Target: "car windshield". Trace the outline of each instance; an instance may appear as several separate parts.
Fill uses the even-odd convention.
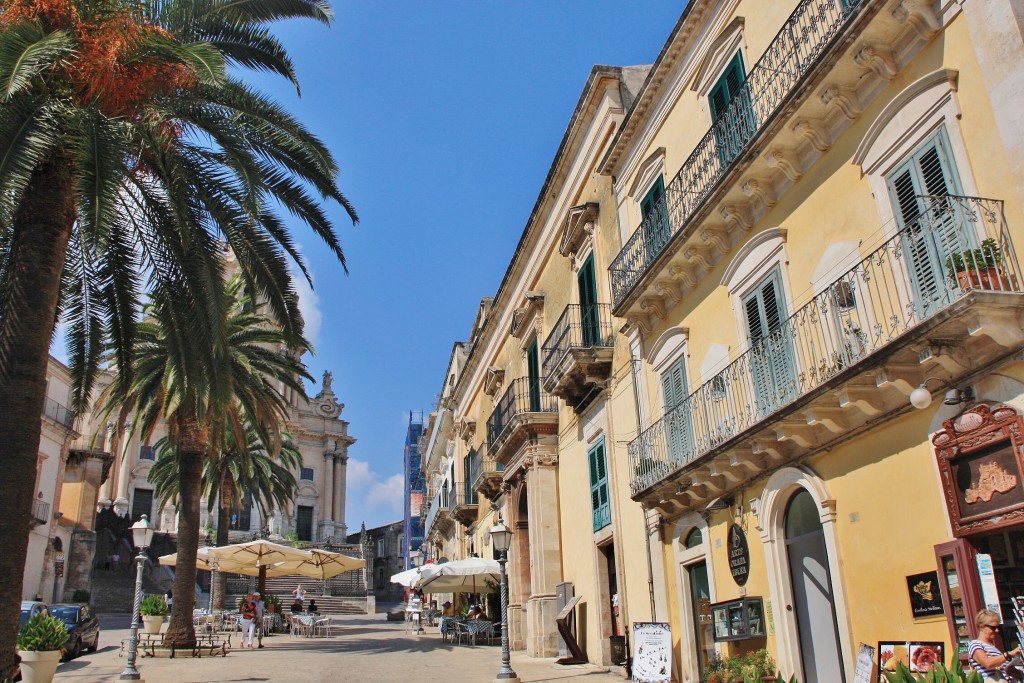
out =
[[[50,614],[60,619],[69,625],[78,623],[79,608],[72,606],[50,606]],[[25,613],[23,611],[23,618]]]

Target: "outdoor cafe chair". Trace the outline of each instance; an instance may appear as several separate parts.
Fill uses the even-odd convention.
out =
[[[330,637],[334,635],[333,629],[337,628],[340,632],[341,627],[339,625],[335,625],[331,617],[323,617],[316,620],[313,626],[314,635],[318,635],[326,637]]]

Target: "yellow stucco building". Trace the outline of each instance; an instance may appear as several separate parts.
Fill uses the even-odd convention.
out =
[[[487,531],[500,513],[516,534],[510,554],[512,643],[540,657],[564,650],[553,621],[570,593],[580,597],[573,637],[590,661],[608,664],[633,622],[664,622],[671,628],[673,681],[701,682],[712,659],[767,648],[784,672],[807,682],[852,681],[861,645],[879,648],[872,660],[925,661],[923,643],[952,663],[974,634],[973,613],[987,604],[1002,607],[1006,639],[1014,638],[1012,598],[1024,594],[1024,335],[1024,280],[1013,244],[1024,243],[1024,14],[1012,0],[802,0],[690,0],[653,66],[593,70],[498,293],[483,301],[466,343],[457,345],[431,429],[427,545],[435,558],[489,553]]]

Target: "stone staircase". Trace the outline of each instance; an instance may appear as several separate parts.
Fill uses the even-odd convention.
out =
[[[266,582],[266,592],[278,597],[286,614],[290,612],[290,606],[294,599],[292,592],[299,584],[306,590],[305,603],[307,606],[310,600],[315,600],[319,611],[323,614],[366,614],[368,610],[368,604],[365,594],[355,595],[320,595],[322,588],[322,581],[293,576],[268,578]],[[245,590],[233,582],[229,582],[229,604],[234,605],[244,595],[241,591]]]
[[[121,568],[114,570],[97,570],[93,576],[90,594],[90,603],[95,613],[131,614],[133,606],[135,579],[134,563],[130,568]],[[150,568],[146,568],[143,578],[143,591],[147,594],[162,594],[166,592],[165,588],[150,577]]]

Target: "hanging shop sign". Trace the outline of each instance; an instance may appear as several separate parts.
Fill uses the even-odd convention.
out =
[[[913,618],[918,618],[942,614],[944,613],[937,571],[906,576],[907,585],[912,611]]]
[[[672,668],[672,637],[670,625],[666,623],[644,622],[633,622],[633,639],[634,655],[631,680],[635,683],[670,683]]]
[[[728,555],[730,571],[733,578],[740,587],[745,585],[749,575],[750,554],[744,531],[738,524],[731,524],[728,540]]]

